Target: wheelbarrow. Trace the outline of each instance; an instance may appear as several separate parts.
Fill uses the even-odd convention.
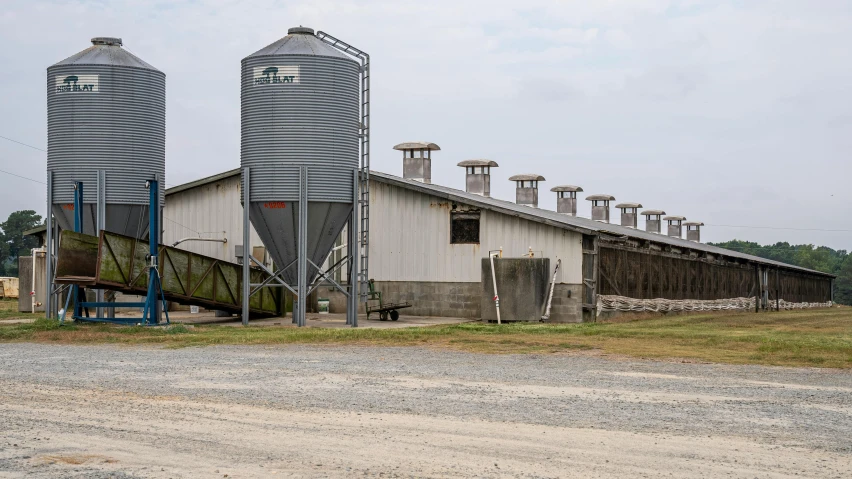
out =
[[[368,281],[368,299],[366,306],[367,320],[371,313],[378,313],[380,321],[388,321],[386,320],[396,321],[400,318],[398,310],[406,308],[412,307],[412,304],[405,302],[384,302],[381,292],[375,290],[374,279]],[[371,306],[370,301],[375,301]],[[374,303],[378,300],[378,306]]]

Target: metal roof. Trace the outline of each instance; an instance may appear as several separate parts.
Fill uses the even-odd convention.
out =
[[[560,186],[552,187],[550,191],[555,192],[583,192],[583,188],[578,186],[570,185],[562,185]]]
[[[109,37],[98,37],[90,39],[94,45],[53,65],[53,67],[63,65],[104,65],[140,68],[150,70],[159,71],[154,67],[121,47],[121,39]]]
[[[479,166],[498,167],[499,165],[495,161],[484,159],[471,159],[469,160],[465,160],[458,163],[457,166],[462,167],[474,167]]]
[[[42,225],[31,229],[23,231],[22,234],[24,236],[34,236],[38,235],[42,233],[46,233],[47,229],[46,225]]]
[[[519,174],[510,177],[509,180],[512,181],[546,181],[544,177],[540,175],[534,174]]]
[[[437,144],[428,142],[416,141],[412,141],[408,142],[404,142],[394,146],[393,149],[396,150],[424,149],[429,150],[439,150],[441,149]]]
[[[261,56],[293,55],[314,56],[335,57],[352,61],[358,63],[352,57],[340,51],[316,37],[312,29],[305,27],[295,27],[288,30],[288,35],[257,51],[245,58]]]
[[[609,223],[604,223],[581,217],[563,214],[548,210],[519,205],[513,202],[487,197],[440,185],[423,183],[413,180],[371,170],[370,178],[376,181],[397,186],[430,195],[556,227],[587,234],[604,234],[620,237],[638,239],[681,248],[734,258],[830,277],[837,276],[826,273],[796,266],[702,243],[695,242]],[[240,169],[234,169],[226,172],[167,189],[166,195],[172,194],[227,178],[240,175]]]
[[[614,196],[603,194],[594,194],[586,197],[586,200],[593,201],[613,201],[616,199]]]
[[[614,207],[618,209],[629,208],[642,208],[643,206],[639,203],[634,203],[627,202],[623,203],[619,203]]]

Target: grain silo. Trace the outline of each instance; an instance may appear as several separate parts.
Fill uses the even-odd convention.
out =
[[[296,289],[313,282],[347,222],[354,221],[354,206],[358,201],[358,173],[366,147],[368,117],[361,100],[368,101],[368,57],[362,52],[321,32],[316,35],[311,28],[297,27],[288,30],[288,35],[243,59],[241,81],[241,165],[243,169],[243,204],[247,206],[251,222],[280,271],[279,278]],[[350,251],[357,250],[358,239],[352,232],[350,227]],[[307,290],[295,289],[296,296],[306,296]],[[351,254],[349,266],[358,260]],[[299,241],[301,229],[304,233],[305,241]],[[300,325],[299,313],[293,312]]]
[[[96,234],[100,229],[141,238],[147,237],[149,193],[146,187],[146,180],[159,180],[163,185],[165,176],[165,74],[123,48],[121,38],[98,37],[91,40],[92,46],[47,68],[48,149],[47,166],[51,209],[60,227],[69,230],[74,228],[74,191],[76,182],[83,184],[83,233]],[[160,187],[160,205],[165,198]],[[99,198],[104,208],[98,213]]]

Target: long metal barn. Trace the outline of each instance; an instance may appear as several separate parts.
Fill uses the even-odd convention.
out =
[[[701,223],[632,202],[616,203],[610,194],[590,194],[581,208],[581,186],[560,185],[543,194],[539,189],[545,176],[521,172],[508,178],[516,184],[515,202],[491,198],[491,173],[498,163],[487,159],[467,159],[457,164],[465,176],[465,191],[432,184],[432,157],[442,149],[435,143],[412,141],[392,147],[402,153],[401,176],[373,171],[370,166],[370,55],[326,33],[301,26],[288,29],[287,35],[249,54],[241,61],[241,168],[162,191],[165,180],[166,75],[123,48],[121,38],[98,37],[85,49],[47,68],[48,133],[48,214],[43,248],[32,252],[47,257],[44,282],[32,275],[33,309],[42,302],[48,316],[63,318],[67,312],[76,321],[135,322],[135,318],[115,316],[115,308],[143,308],[146,325],[168,323],[168,302],[202,306],[228,313],[240,312],[245,325],[251,316],[270,316],[292,307],[294,323],[306,326],[306,311],[323,309],[346,314],[347,325],[358,326],[358,310],[396,321],[403,306],[410,315],[474,318],[486,320],[578,322],[624,312],[653,312],[784,309],[831,305],[834,276],[701,244]],[[541,194],[557,195],[557,212],[538,208]],[[145,296],[145,301],[115,302],[115,292]],[[50,292],[43,301],[36,300],[36,283],[45,283]],[[616,222],[611,215],[613,207],[621,213]]]
[[[611,196],[589,195],[591,219],[577,216],[577,194],[582,188],[568,185],[553,188],[561,213],[538,208],[538,185],[544,178],[537,175],[516,175],[517,199],[513,202],[490,197],[490,170],[498,165],[489,160],[470,160],[460,163],[468,187],[463,191],[431,183],[431,154],[440,148],[433,143],[407,142],[394,148],[403,151],[402,176],[370,171],[369,275],[383,295],[413,304],[405,313],[416,315],[495,319],[495,309],[488,262],[489,252],[501,256],[500,262],[512,258],[548,259],[546,294],[554,280],[548,322],[592,321],[601,316],[626,311],[674,311],[784,309],[826,306],[832,301],[833,276],[700,243],[700,224],[656,210],[641,211],[646,218],[645,229],[637,229],[640,204],[620,204],[621,224],[609,223]],[[184,241],[178,247],[226,261],[239,261],[242,254],[242,208],[240,202],[240,169],[236,169],[166,190],[164,241],[168,245],[186,238],[199,236],[219,241]],[[320,288],[307,304],[312,309],[319,298],[329,298],[331,312],[345,312],[346,298],[329,288]],[[348,240],[344,230],[326,263],[333,264]],[[256,233],[252,231],[255,258],[270,262]],[[496,284],[501,298],[511,298],[513,284]],[[334,280],[346,283],[348,276],[346,269],[337,272]],[[683,226],[690,240],[681,238]],[[667,231],[661,232],[663,222],[669,223]],[[547,299],[538,297],[539,306]]]

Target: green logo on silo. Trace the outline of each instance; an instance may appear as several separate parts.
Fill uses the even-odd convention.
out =
[[[55,77],[56,93],[83,92],[91,93],[92,92],[99,92],[99,75],[59,75]]]
[[[256,87],[258,85],[279,84],[285,84],[300,83],[300,67],[291,65],[289,66],[280,66],[258,67],[254,67],[253,83]]]

